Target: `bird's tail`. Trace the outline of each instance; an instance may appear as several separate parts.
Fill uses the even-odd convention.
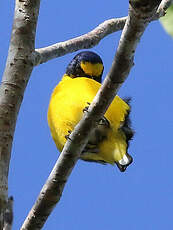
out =
[[[133,160],[132,156],[131,156],[127,153],[125,154],[124,154],[123,158],[117,162],[116,163],[117,166],[121,172],[124,172],[129,165],[133,162]]]

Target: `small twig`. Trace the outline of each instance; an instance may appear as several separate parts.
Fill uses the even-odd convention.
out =
[[[165,15],[166,13],[166,11],[173,2],[173,0],[163,0],[159,6],[158,10],[157,11],[154,19],[157,19]]]
[[[110,72],[107,76],[102,86],[91,105],[89,106],[88,113],[85,113],[83,117],[70,136],[70,139],[66,143],[63,150],[52,171],[47,181],[43,187],[39,195],[37,200],[28,215],[21,229],[22,230],[40,230],[56,204],[60,199],[65,184],[73,168],[89,138],[90,133],[93,129],[100,118],[106,111],[122,83],[124,82],[133,64],[133,60],[136,47],[146,27],[151,20],[151,18],[156,11],[156,7],[158,6],[158,0],[145,0],[145,6],[141,5],[136,6],[132,0],[129,10],[129,15],[122,33],[118,48]]]

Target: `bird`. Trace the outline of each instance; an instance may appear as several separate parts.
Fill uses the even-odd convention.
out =
[[[84,112],[86,112],[88,107],[94,98],[101,86],[103,70],[104,70],[103,61],[99,55],[92,51],[82,51],[75,56],[67,66],[65,73],[60,81],[53,91],[49,104],[47,117],[50,130],[53,139],[59,151],[61,152],[70,134],[82,117]],[[122,99],[118,96],[116,96],[103,117],[99,121],[96,127],[92,132],[86,145],[80,156],[80,159],[85,161],[106,164],[117,165],[120,171],[124,172],[129,165],[131,164],[133,160],[132,156],[128,153],[128,149],[130,141],[133,138],[134,132],[131,126],[131,121],[129,117],[131,109],[130,104],[130,98]]]

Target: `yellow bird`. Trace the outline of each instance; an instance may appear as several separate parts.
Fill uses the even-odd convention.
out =
[[[48,122],[53,139],[59,151],[62,151],[70,132],[72,132],[74,128],[80,120],[89,103],[91,103],[101,85],[101,80],[104,67],[101,58],[96,53],[89,51],[84,51],[76,55],[72,60],[67,67],[66,72],[60,82],[55,88],[52,94],[48,110]],[[133,131],[130,126],[130,118],[129,120],[130,107],[127,102],[123,101],[120,97],[116,96],[102,119],[100,119],[99,123],[90,136],[88,143],[79,158],[86,161],[91,161],[105,164],[108,163],[117,165],[121,172],[126,170],[127,166],[132,163],[132,157],[127,152],[129,142],[133,136]]]

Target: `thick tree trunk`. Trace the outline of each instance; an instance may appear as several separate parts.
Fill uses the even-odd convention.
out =
[[[16,0],[14,20],[9,51],[5,69],[2,80],[0,88],[0,230],[3,228],[4,216],[5,209],[8,196],[8,174],[10,157],[13,138],[16,122],[17,116],[23,97],[26,86],[33,68],[32,58],[32,54],[34,51],[35,35],[38,12],[40,0]]]

